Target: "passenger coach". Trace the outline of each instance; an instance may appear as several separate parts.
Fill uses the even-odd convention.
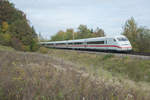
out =
[[[77,49],[87,49],[100,50],[111,51],[109,50],[118,51],[131,51],[132,49],[132,47],[129,41],[125,36],[121,35],[117,36],[108,36],[104,37],[90,38],[85,39],[71,40],[64,41],[48,42],[42,42],[39,44],[46,46],[46,47],[59,48]]]

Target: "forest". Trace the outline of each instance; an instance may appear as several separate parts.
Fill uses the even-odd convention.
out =
[[[11,3],[7,0],[0,0],[0,43],[1,45],[10,46],[16,49],[16,50],[27,51],[36,51],[38,48],[38,40],[37,35],[35,31],[33,26],[30,26],[30,24],[26,17],[25,13],[19,10],[14,7],[14,4]]]

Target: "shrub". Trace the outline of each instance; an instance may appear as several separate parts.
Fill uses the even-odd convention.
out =
[[[20,40],[15,37],[14,36],[11,40],[11,45],[14,49],[18,50],[22,50],[22,44]]]
[[[33,52],[38,50],[39,49],[39,45],[37,39],[33,39],[33,40],[30,46],[30,51],[32,51]]]
[[[115,56],[111,54],[108,54],[104,56],[103,59],[104,60],[106,60]]]
[[[40,47],[39,50],[40,53],[45,53],[43,54],[48,53],[48,49],[44,47]]]
[[[25,51],[30,51],[30,46],[28,46],[22,45],[22,50]]]
[[[10,45],[11,39],[11,35],[7,33],[5,34],[0,34],[0,44],[7,45],[7,46]]]

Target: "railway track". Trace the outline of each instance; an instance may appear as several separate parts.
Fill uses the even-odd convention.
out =
[[[136,55],[149,56],[150,56],[150,53],[138,52],[132,52],[128,54]]]
[[[78,53],[83,53],[96,54],[113,54],[113,55],[121,57],[128,56],[132,58],[143,59],[147,60],[145,59],[150,60],[150,53],[136,52],[132,52],[134,51],[130,52],[117,52],[111,51],[107,52],[109,51],[105,52],[107,51],[94,50],[90,50],[80,49],[81,50],[77,49],[72,50],[74,49],[65,49],[59,48],[59,50],[75,51],[80,52]]]

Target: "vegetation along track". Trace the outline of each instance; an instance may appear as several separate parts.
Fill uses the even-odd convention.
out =
[[[111,54],[122,57],[126,56],[130,56],[132,58],[145,59],[150,59],[150,53],[138,52],[130,51],[132,52],[121,52],[109,51],[105,51],[95,50],[91,50],[87,49],[89,50],[81,49],[74,49],[74,50],[72,49],[65,49],[67,48],[61,50],[63,50],[73,51],[76,50],[78,52],[87,53],[91,53],[96,54],[94,53],[99,54]]]
[[[149,53],[147,52],[148,53],[142,52],[133,52],[135,51],[131,52],[128,54],[136,55],[149,56],[150,56],[150,51]]]

